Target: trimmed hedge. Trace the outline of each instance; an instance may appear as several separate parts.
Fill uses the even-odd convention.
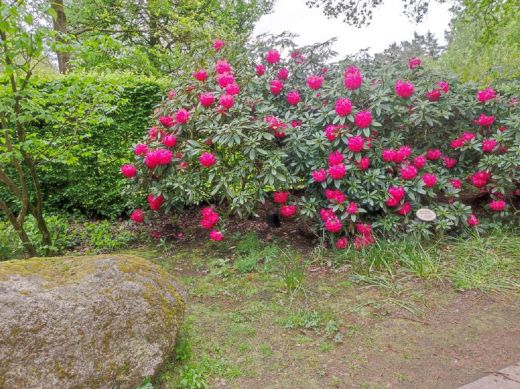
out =
[[[142,137],[143,130],[149,122],[149,116],[155,105],[160,102],[165,90],[166,80],[152,78],[126,73],[99,74],[87,73],[75,73],[70,75],[47,79],[38,79],[34,81],[34,90],[37,90],[38,108],[34,116],[34,130],[49,142],[49,148],[55,142],[63,151],[63,147],[73,156],[65,159],[53,158],[41,165],[41,177],[47,212],[64,212],[92,217],[117,217],[124,213],[127,208],[132,206],[121,195],[125,183],[120,174],[119,169],[122,163],[132,158],[132,144]]]

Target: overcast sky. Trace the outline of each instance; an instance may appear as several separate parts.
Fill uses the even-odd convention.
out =
[[[440,44],[444,43],[444,32],[447,28],[450,20],[449,3],[443,4],[432,2],[429,11],[421,24],[413,24],[402,12],[402,0],[387,0],[374,12],[374,16],[370,25],[360,29],[347,25],[339,19],[328,19],[322,14],[321,9],[307,7],[304,0],[277,0],[273,13],[263,16],[257,24],[254,34],[269,33],[277,34],[286,31],[296,33],[300,37],[295,41],[300,45],[305,45],[325,41],[333,37],[338,37],[334,50],[341,56],[354,53],[361,49],[369,48],[372,53],[382,51],[392,43],[412,39],[414,31],[423,34],[430,31],[437,37]]]

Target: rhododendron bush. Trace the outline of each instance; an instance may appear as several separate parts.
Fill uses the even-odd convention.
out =
[[[325,234],[336,248],[361,248],[374,242],[377,235],[418,231],[422,234],[482,224],[482,220],[515,217],[515,196],[519,196],[520,170],[520,106],[513,96],[502,94],[492,88],[460,83],[452,77],[424,70],[418,57],[405,64],[391,64],[384,68],[366,68],[351,62],[327,63],[331,54],[327,44],[297,49],[289,39],[283,38],[258,41],[246,47],[228,42],[208,47],[190,63],[190,73],[176,75],[175,86],[155,112],[153,125],[135,148],[135,163],[122,167],[122,174],[131,179],[136,190],[147,200],[146,208],[135,210],[132,219],[137,222],[151,220],[156,212],[169,213],[180,207],[205,203],[199,222],[213,241],[225,238],[225,215],[236,214],[243,217],[252,214],[264,203],[277,209],[282,219],[300,219]],[[433,222],[421,222],[414,214],[422,206],[435,211],[437,216]]]

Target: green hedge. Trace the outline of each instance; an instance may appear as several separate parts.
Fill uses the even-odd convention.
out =
[[[130,160],[132,145],[142,137],[149,122],[150,113],[165,93],[167,81],[128,73],[97,74],[89,73],[75,73],[70,75],[34,79],[32,87],[33,92],[30,115],[35,119],[31,122],[31,133],[35,133],[47,141],[46,158],[38,164],[45,198],[46,212],[64,212],[91,217],[116,217],[124,213],[132,204],[120,194],[125,183],[119,172],[120,165]],[[67,150],[66,160],[48,155],[53,146],[57,150]]]

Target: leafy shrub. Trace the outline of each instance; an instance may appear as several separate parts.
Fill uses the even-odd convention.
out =
[[[417,233],[423,236],[467,226],[474,227],[480,222],[475,213],[508,219],[515,211],[511,199],[518,194],[520,149],[520,105],[514,97],[490,88],[481,90],[474,84],[462,84],[453,76],[423,69],[419,60],[372,69],[367,74],[350,63],[325,64],[331,53],[327,44],[296,49],[291,41],[283,37],[279,41],[260,42],[244,49],[228,43],[223,50],[203,52],[193,60],[193,73],[179,77],[179,88],[155,112],[157,123],[135,149],[135,166],[126,166],[124,174],[133,180],[138,191],[147,193],[150,210],[168,212],[177,207],[206,202],[219,204],[240,216],[250,215],[268,199],[276,203],[282,217],[313,221],[317,230],[324,229],[332,245],[342,250],[351,242],[358,250],[374,242],[373,229],[385,234]],[[209,207],[202,211],[201,227],[210,230],[210,239],[223,240],[221,214]],[[435,211],[437,216],[430,224],[414,219],[414,211],[425,206]],[[143,222],[147,215],[140,208],[131,215],[135,222]],[[488,204],[483,208],[471,208],[476,197],[483,197]],[[286,60],[273,48],[277,45],[290,54]]]
[[[124,184],[119,175],[119,166],[131,156],[130,146],[141,137],[142,127],[148,120],[150,111],[160,100],[165,84],[163,80],[124,73],[103,74],[91,73],[74,73],[69,75],[34,79],[30,90],[31,96],[30,105],[25,108],[26,115],[33,118],[28,124],[31,133],[38,134],[38,139],[30,139],[38,162],[46,212],[66,212],[90,216],[115,217],[120,216],[128,206],[129,200],[122,200],[121,195]],[[0,185],[0,196],[4,198],[3,189]]]
[[[64,215],[45,215],[53,244],[48,251],[50,255],[58,255],[68,250],[80,250],[89,253],[101,253],[113,251],[127,246],[136,239],[136,234],[127,228],[126,224],[112,224],[105,220],[96,222],[70,223]],[[0,260],[19,258],[24,254],[23,246],[12,226],[6,221],[0,221]],[[42,245],[40,239],[35,219],[31,217],[26,221],[26,231],[30,240],[35,246],[37,254],[41,256],[45,255],[47,247]]]
[[[123,226],[119,225],[113,225],[105,220],[98,222],[90,222],[84,223],[81,227],[80,234],[83,244],[87,246],[89,251],[98,252],[103,252],[110,251],[127,246],[134,238],[134,235]]]
[[[45,216],[47,222],[49,231],[52,239],[53,245],[48,248],[49,254],[59,254],[72,245],[73,237],[68,234],[69,224],[67,219],[63,216]],[[21,257],[24,253],[23,245],[10,223],[0,220],[0,260],[11,259]],[[45,255],[47,247],[43,246],[39,237],[39,233],[35,219],[31,217],[26,220],[25,229],[30,240],[35,246],[37,255]]]

